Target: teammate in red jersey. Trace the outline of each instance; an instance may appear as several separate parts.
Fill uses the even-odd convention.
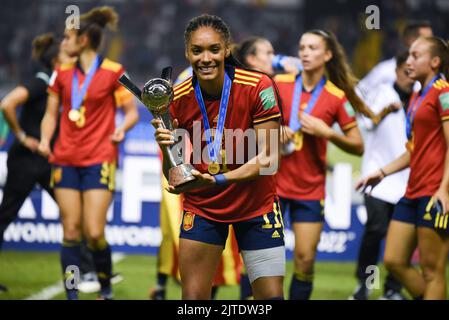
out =
[[[333,34],[320,30],[307,31],[301,38],[299,45],[299,56],[303,64],[303,73],[296,75],[281,75],[276,77],[282,101],[285,107],[283,112],[285,128],[283,135],[283,154],[280,169],[277,175],[277,190],[283,212],[289,212],[291,227],[295,234],[294,273],[290,287],[290,299],[299,300],[309,299],[313,288],[314,264],[317,248],[324,221],[324,209],[327,141],[330,141],[347,152],[359,155],[363,154],[363,142],[356,123],[354,109],[370,116],[371,114],[354,92],[355,81],[347,63],[343,50]],[[337,121],[343,133],[338,132],[331,127]]]
[[[70,56],[79,58],[77,63],[62,65],[55,70],[50,80],[47,110],[41,125],[41,139],[39,147],[40,153],[49,157],[52,166],[52,183],[55,189],[55,195],[60,211],[64,234],[61,256],[62,269],[65,276],[69,265],[80,266],[80,240],[83,233],[88,242],[88,247],[92,252],[101,288],[99,299],[112,299],[110,279],[112,271],[111,252],[104,235],[107,210],[112,200],[116,162],[118,154],[117,146],[124,138],[125,132],[135,124],[138,118],[136,105],[130,93],[116,81],[124,71],[121,65],[99,55],[98,50],[102,38],[103,30],[106,26],[115,27],[118,19],[117,13],[111,7],[101,7],[93,9],[80,17],[80,29],[65,29],[62,47]],[[62,107],[60,121],[59,134],[52,153],[49,142],[54,133],[60,104]],[[115,116],[117,105],[122,106],[125,113],[125,119],[121,126],[115,128]],[[76,287],[66,286],[67,299],[77,299],[78,295]]]
[[[447,42],[437,37],[421,37],[412,44],[407,61],[408,74],[413,79],[420,82],[422,89],[412,95],[407,112],[406,132],[408,137],[407,150],[403,155],[358,183],[357,188],[375,187],[383,178],[410,166],[410,174],[405,195],[396,206],[388,229],[384,259],[385,265],[403,284],[414,298],[437,299],[446,299],[446,289],[445,270],[449,248],[448,226],[449,196],[449,158],[448,153],[449,133],[449,84],[446,79],[449,75],[449,48]],[[417,243],[420,256],[421,273],[410,264],[410,260]]]
[[[227,238],[229,224],[233,225],[237,239],[256,299],[283,299],[282,283],[285,272],[285,254],[282,219],[277,206],[274,173],[277,168],[280,111],[274,82],[265,75],[235,67],[230,50],[230,30],[218,16],[203,15],[190,20],[185,31],[186,57],[192,66],[195,75],[174,88],[175,97],[170,109],[175,126],[187,130],[193,140],[193,152],[191,160],[195,168],[193,173],[197,180],[190,185],[176,189],[169,185],[169,192],[184,192],[184,212],[180,238],[180,252],[179,259],[183,299],[210,299],[212,281]],[[161,146],[174,144],[172,132],[158,127],[155,138]],[[202,141],[200,146],[195,140],[194,131],[206,134],[208,142]],[[214,138],[207,135],[209,124],[215,125]],[[164,150],[164,174],[168,177],[167,154]],[[259,144],[259,150],[252,155],[247,146]],[[268,134],[263,130],[270,130],[275,143],[270,145]],[[253,131],[254,135],[238,135],[239,131],[245,133]],[[224,144],[219,136],[227,129],[224,135]],[[228,140],[230,131],[237,134]],[[157,126],[159,120],[152,120],[153,125]],[[203,149],[208,158],[202,159]],[[263,172],[270,167],[270,173]]]

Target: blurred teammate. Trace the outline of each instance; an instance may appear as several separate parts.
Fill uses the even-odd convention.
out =
[[[449,83],[445,80],[449,75],[449,48],[447,42],[437,37],[421,37],[412,44],[407,61],[408,74],[413,79],[420,82],[422,90],[413,94],[410,100],[406,118],[407,150],[399,157],[359,182],[356,187],[364,190],[368,187],[373,188],[389,175],[410,167],[410,175],[405,194],[396,206],[388,229],[384,261],[386,267],[407,289],[415,299],[446,299],[446,282],[445,271],[449,249],[448,211],[449,207],[449,159],[448,154],[449,134],[449,105]],[[412,253],[418,243],[422,273],[418,272],[410,263]]]
[[[396,79],[396,61],[395,57],[390,58],[390,59],[383,61],[378,64],[358,83],[358,87],[362,92],[363,95],[367,95],[371,91],[376,91],[378,86],[382,84],[389,85],[393,85]],[[417,21],[410,21],[405,27],[401,35],[402,46],[401,50],[405,49],[408,50],[413,42],[420,36],[432,36],[432,29],[430,21],[421,20]]]
[[[80,266],[80,241],[83,233],[88,242],[88,246],[92,253],[101,287],[99,299],[112,299],[112,293],[110,280],[112,272],[111,252],[104,235],[107,210],[112,200],[117,153],[117,144],[123,140],[126,132],[137,122],[138,115],[135,103],[130,93],[118,84],[117,80],[124,71],[121,65],[101,56],[98,52],[105,27],[115,28],[118,18],[117,14],[111,7],[98,7],[81,16],[80,29],[65,29],[62,46],[69,55],[78,58],[77,64],[60,65],[53,74],[48,91],[49,93],[46,112],[41,127],[41,139],[38,152],[49,157],[52,164],[52,183],[55,189],[55,195],[60,211],[64,234],[61,256],[62,269],[65,277],[72,275],[66,273],[70,265]],[[62,112],[60,118],[60,131],[52,153],[49,142],[53,135],[57,122],[58,108],[62,103]],[[115,115],[117,104],[122,106],[126,116],[121,127],[115,127]],[[67,299],[78,299],[78,293],[76,288],[66,287]]]
[[[20,208],[37,183],[53,197],[53,192],[50,186],[50,176],[51,168],[48,160],[36,153],[40,137],[40,122],[44,116],[47,97],[47,87],[51,72],[58,62],[59,50],[59,45],[53,34],[48,33],[34,38],[32,45],[32,57],[39,64],[33,76],[19,85],[6,95],[0,103],[0,107],[11,130],[15,134],[16,138],[8,152],[6,181],[3,191],[3,197],[0,207],[0,250],[2,246],[4,233],[10,223],[16,218]],[[17,119],[16,109],[22,105],[21,119]]]
[[[405,152],[406,135],[405,130],[405,114],[409,99],[413,88],[414,80],[407,76],[406,61],[409,52],[405,51],[396,57],[396,75],[394,84],[380,84],[375,90],[371,90],[364,100],[374,113],[382,114],[383,118],[377,126],[370,118],[359,116],[358,121],[364,138],[365,148],[362,164],[362,176],[365,177],[376,169],[387,164]],[[366,284],[369,274],[367,267],[377,264],[379,256],[381,243],[385,236],[395,205],[404,194],[409,172],[406,170],[384,179],[369,196],[365,195],[365,204],[367,211],[367,220],[364,228],[364,232],[359,250],[357,270],[356,275],[359,281],[359,285],[350,299],[363,300],[368,299],[370,292]],[[405,298],[401,294],[401,284],[389,273],[384,286],[384,294],[381,299],[401,300]],[[400,109],[391,108],[383,109],[386,104],[400,103]]]
[[[230,49],[230,30],[218,16],[203,15],[190,20],[185,31],[186,56],[193,68],[194,76],[176,87],[174,100],[170,110],[176,126],[186,129],[193,138],[193,121],[204,126],[207,135],[209,125],[217,118],[214,137],[208,136],[208,143],[202,142],[200,151],[193,143],[194,174],[196,181],[177,189],[169,186],[168,191],[178,193],[184,192],[184,211],[180,237],[180,250],[179,259],[182,285],[183,299],[210,299],[212,281],[227,238],[229,225],[233,225],[237,239],[256,299],[281,299],[283,295],[282,283],[285,272],[285,253],[282,220],[277,205],[273,172],[277,167],[278,150],[272,150],[264,129],[272,129],[277,142],[280,114],[273,81],[263,74],[247,71],[234,67]],[[244,130],[253,129],[260,134],[248,139],[248,144],[259,142],[260,149],[249,158],[248,150],[243,150],[243,164],[235,164],[235,157],[228,158],[231,147],[234,155],[238,144],[242,145],[242,137],[232,137],[232,147],[227,141],[224,146],[220,142],[224,128]],[[158,128],[156,132],[156,139],[161,146],[174,144],[171,131]],[[208,160],[195,163],[203,150],[207,150]],[[167,155],[164,150],[164,174],[168,177]],[[222,147],[226,154],[225,159],[220,158]],[[153,125],[157,126],[158,120],[152,120]],[[266,175],[260,175],[266,169]]]
[[[310,298],[313,288],[314,266],[316,253],[324,221],[324,210],[326,167],[326,154],[327,142],[330,141],[345,151],[354,154],[361,155],[364,149],[362,139],[356,122],[354,109],[371,117],[372,112],[368,110],[354,91],[355,79],[350,70],[343,49],[333,34],[320,30],[311,30],[302,35],[299,44],[299,56],[303,65],[303,72],[298,75],[281,75],[276,77],[279,87],[281,99],[285,107],[283,114],[284,119],[283,136],[281,140],[283,144],[283,155],[279,172],[276,176],[278,192],[283,212],[289,212],[292,229],[295,235],[294,272],[290,286],[290,300],[305,300]],[[336,121],[344,133],[339,133],[331,127]]]
[[[296,58],[278,54],[275,55],[274,49],[271,43],[268,39],[261,37],[250,37],[242,42],[236,47],[235,54],[236,58],[246,67],[261,71],[271,76],[277,71],[284,73],[290,73],[297,74],[302,68],[300,60]]]
[[[247,68],[254,70],[263,72],[270,76],[274,76],[274,71],[284,71],[288,70],[288,72],[296,74],[300,71],[297,61],[291,57],[276,55],[273,47],[271,43],[268,39],[260,37],[250,37],[234,47],[234,56]],[[249,299],[252,295],[251,288],[248,276],[245,271],[242,275],[240,282],[240,300]]]

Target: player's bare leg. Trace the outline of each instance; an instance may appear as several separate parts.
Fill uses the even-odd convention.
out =
[[[188,239],[180,238],[179,259],[179,264],[182,287],[182,299],[191,300],[207,300],[211,298],[211,294],[213,279],[216,273],[223,250],[223,246],[218,245],[214,245]]]
[[[320,222],[302,222],[300,223],[293,223],[292,229],[293,229],[295,236],[294,267],[295,273],[290,290],[290,299],[299,299],[304,300],[309,299],[313,288],[314,266],[318,244],[320,239],[321,232],[324,224]]]
[[[411,258],[417,244],[417,233],[415,225],[395,220],[392,220],[389,226],[386,239],[386,244],[384,256],[384,262],[385,266],[404,286],[414,298],[422,297],[424,293],[425,284],[422,276],[417,269],[411,265]]]
[[[446,269],[446,264],[449,251],[449,237],[440,235],[433,229],[424,227],[423,227],[418,227],[418,245],[420,256],[420,263],[422,270],[425,283],[424,299],[433,300],[446,300],[446,279],[445,275]]]

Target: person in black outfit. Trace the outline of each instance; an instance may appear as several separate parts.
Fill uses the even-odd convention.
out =
[[[40,123],[46,110],[47,88],[53,67],[58,63],[59,44],[53,34],[48,33],[37,37],[33,41],[32,57],[38,64],[37,70],[32,77],[23,82],[5,96],[0,103],[0,107],[11,130],[15,134],[16,138],[8,152],[7,167],[8,171],[2,201],[0,207],[0,250],[3,243],[3,236],[7,226],[16,218],[20,208],[37,183],[53,197],[53,192],[50,186],[50,178],[51,168],[47,160],[36,152],[40,138]],[[17,120],[16,108],[22,105],[21,118]],[[0,291],[7,291],[6,287],[0,285]]]
[[[355,291],[350,297],[350,299],[359,300],[368,300],[371,291],[366,287],[366,282],[372,273],[366,271],[369,266],[377,265],[378,260],[381,252],[381,242],[385,238],[394,209],[395,203],[389,201],[385,198],[380,199],[380,195],[366,195],[365,193],[364,197],[367,214],[367,220],[360,246],[357,263],[356,274],[359,284]],[[385,112],[381,112],[380,121],[392,112],[402,112],[406,113],[413,87],[414,81],[408,77],[407,70],[406,61],[408,57],[408,51],[402,51],[396,57],[396,80],[392,86],[401,102],[402,107],[398,105],[399,109],[390,109]],[[404,300],[405,298],[401,293],[402,287],[401,283],[389,272],[384,282],[384,295],[379,299],[386,300]],[[388,84],[378,89],[376,98],[385,93],[385,87],[390,85]],[[403,187],[405,190],[406,181],[400,177],[396,178],[403,182]],[[388,127],[383,127],[376,130],[391,130],[391,125]]]

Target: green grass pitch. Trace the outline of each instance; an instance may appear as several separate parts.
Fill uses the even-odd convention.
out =
[[[0,283],[9,287],[9,291],[0,295],[0,299],[24,299],[43,290],[43,289],[56,284],[61,278],[58,252],[39,252],[5,251],[0,254]],[[133,300],[148,299],[148,290],[155,285],[156,277],[156,257],[144,255],[128,255],[114,266],[114,271],[123,273],[124,280],[114,286],[115,299],[122,300]],[[333,300],[346,300],[357,284],[354,277],[355,263],[318,262],[316,266],[316,274],[312,299]],[[239,289],[236,285],[219,288],[217,299],[239,299]],[[180,286],[170,279],[168,284],[167,299],[180,299],[181,295]],[[285,292],[287,292],[292,272],[292,261],[287,261],[287,275],[285,281]],[[382,293],[382,289],[375,289],[370,299],[377,299]],[[80,299],[96,299],[96,294],[81,294]],[[384,280],[386,273],[384,268],[380,265],[380,277]],[[64,293],[57,295],[52,299],[65,299]],[[380,282],[382,288],[383,281]]]

